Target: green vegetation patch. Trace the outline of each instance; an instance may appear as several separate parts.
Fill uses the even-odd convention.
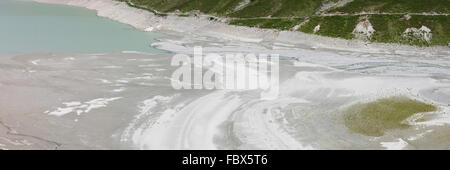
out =
[[[377,14],[375,15],[368,15],[368,18],[376,31],[372,36],[371,41],[383,43],[396,43],[420,46],[440,45],[445,46],[450,42],[450,16],[438,15],[433,16],[429,15],[413,15],[407,20],[404,15],[381,15]],[[320,29],[316,34],[325,36],[349,39],[355,38],[352,33],[358,22],[360,22],[360,16],[355,16],[348,15],[344,16],[315,16],[311,17],[309,22],[302,26],[299,30],[306,33],[314,33],[314,28],[320,24]],[[432,36],[430,42],[421,39],[405,38],[403,34],[407,28],[415,28],[419,29],[423,26],[425,26],[431,30]]]
[[[372,41],[376,42],[391,43],[400,43],[405,44],[422,46],[437,45],[441,45],[446,46],[450,41],[450,16],[435,16],[415,15],[411,15],[411,19],[406,20],[403,15],[371,15],[369,19],[373,26],[376,31],[372,37]],[[413,27],[418,29],[423,26],[425,26],[431,29],[432,37],[431,41],[427,42],[419,39],[411,39],[403,37],[403,34],[407,28],[411,28]]]
[[[133,3],[145,6],[154,8],[160,11],[167,12],[172,12],[176,10],[179,10],[183,12],[188,12],[198,10],[204,13],[221,15],[225,15],[233,10],[242,0],[132,0]]]
[[[245,18],[258,17],[266,17],[270,16],[275,17],[299,17],[308,16],[314,14],[317,9],[321,6],[322,2],[318,0],[251,0],[251,2],[244,8],[231,14],[231,17]]]
[[[316,34],[325,36],[341,38],[347,39],[351,39],[355,37],[352,33],[359,20],[359,16],[313,16],[315,17],[311,17],[309,22],[308,22],[298,30],[307,33],[314,33],[314,28],[318,25],[320,25],[320,29]]]
[[[300,17],[312,15],[320,8],[322,4],[322,0],[283,0],[282,3],[280,10],[279,10],[272,16],[277,17],[293,17],[291,16]]]
[[[119,0],[125,2],[126,2],[127,5],[131,7],[139,9],[148,11],[155,14],[158,13],[154,10],[149,8],[142,7],[138,5],[132,4],[130,1],[126,0]]]
[[[437,109],[435,106],[428,104],[415,100],[402,96],[398,96],[394,97],[376,100],[376,101],[363,104],[361,103],[350,106],[344,113],[344,123],[350,130],[354,132],[359,133],[370,136],[380,136],[384,135],[384,132],[391,129],[407,128],[410,126],[401,122],[415,114],[419,113],[436,111]]]
[[[189,17],[191,15],[187,14],[177,14],[178,17]]]
[[[150,8],[143,7],[138,5],[134,4],[127,0],[120,0],[118,1],[126,2],[127,5],[131,7],[139,9],[148,11],[155,14],[155,15],[163,17],[168,15],[163,13],[158,13],[158,12]]]
[[[124,1],[130,1],[137,5],[144,6],[150,8],[155,9],[162,12],[167,12],[171,10],[169,9],[175,8],[177,5],[185,3],[188,0],[121,0]]]
[[[229,23],[235,25],[264,28],[272,29],[287,30],[291,29],[296,25],[304,21],[304,18],[309,18],[309,22],[307,22],[298,30],[307,33],[314,33],[314,28],[320,24],[320,29],[316,34],[324,36],[347,39],[354,39],[353,31],[358,22],[365,16],[361,15],[351,15],[319,16],[314,14],[320,7],[323,1],[317,0],[251,0],[251,2],[236,12],[235,9],[243,0],[118,0],[127,2],[129,6],[149,11],[160,16],[166,16],[165,12],[182,11],[177,16],[184,17],[189,16],[188,12],[197,10],[201,12],[221,17],[232,17]],[[411,14],[409,19],[405,19],[404,15],[407,13],[420,13],[425,12],[450,13],[450,0],[355,0],[333,10],[329,12],[359,13],[365,11],[388,13],[403,13],[401,14],[378,14],[366,15],[376,31],[372,36],[370,41],[383,43],[396,43],[419,46],[431,46],[436,45],[447,46],[450,42],[450,16],[442,15],[417,15]],[[429,42],[413,36],[405,37],[403,34],[407,28],[413,28],[420,29],[423,25],[431,30],[432,37]],[[210,21],[218,21],[217,17],[210,17]],[[338,0],[324,0],[336,2]]]
[[[450,12],[450,0],[354,0],[344,6],[330,11],[331,12],[357,13],[362,12],[373,12],[394,13],[418,13],[427,12],[446,13]]]
[[[171,9],[173,10],[178,9],[184,12],[190,12],[188,11],[198,10],[202,12],[203,13],[213,14],[222,15],[226,15],[227,13],[232,11],[242,0],[190,0]]]
[[[280,9],[281,5],[280,0],[252,0],[246,7],[240,10],[235,12],[230,15],[232,17],[244,18],[259,17],[266,17],[272,15]]]
[[[292,28],[296,25],[300,23],[305,19],[301,18],[283,19],[285,18],[281,19],[239,19],[233,20],[229,23],[232,25],[235,25],[253,27],[283,30],[288,30]]]

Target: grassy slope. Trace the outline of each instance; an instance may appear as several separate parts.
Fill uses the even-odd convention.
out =
[[[150,7],[163,12],[169,12],[177,10],[185,12],[195,10],[199,10],[204,13],[223,15],[234,17],[240,17],[244,18],[255,17],[278,16],[303,16],[312,15],[321,5],[321,0],[251,0],[251,3],[239,11],[233,12],[234,8],[244,0],[132,0],[132,2],[136,4]]]
[[[433,16],[411,15],[411,19],[405,20],[402,15],[368,15],[368,17],[373,26],[376,31],[372,37],[372,42],[398,43],[422,46],[433,45],[447,45],[450,41],[450,16]],[[319,16],[310,17],[310,21],[298,30],[307,33],[313,33],[314,26],[321,25],[320,29],[316,34],[325,36],[342,38],[347,39],[354,39],[352,32],[359,20],[360,16],[327,16],[325,17]],[[422,26],[426,26],[432,30],[433,37],[430,43],[417,40],[405,39],[402,35],[405,30],[412,27],[419,28]]]
[[[312,15],[321,5],[322,2],[319,0],[254,0],[244,8],[231,14],[230,16],[235,17],[245,18],[254,17],[265,17],[269,16],[276,17],[300,17]]]
[[[275,17],[280,16],[280,17],[284,17],[297,16],[295,17],[304,16],[308,16],[313,14],[321,7],[322,3],[320,0],[286,0],[281,4],[281,9],[274,14]]]
[[[408,28],[412,27],[419,28],[422,26],[426,26],[432,30],[433,37],[431,41],[430,45],[445,45],[450,42],[450,16],[430,16],[412,15],[411,19],[407,20],[403,19],[403,15],[374,15],[369,18],[373,25],[375,30],[377,30],[373,36],[372,41],[378,42],[397,43],[409,44],[422,46],[423,45],[429,45],[422,41],[417,41],[406,39],[402,37],[402,33]]]
[[[427,12],[446,13],[450,13],[450,0],[355,0],[349,3],[343,7],[338,8],[331,11],[332,12],[338,12],[353,13],[375,11],[389,13],[418,13]]]
[[[243,0],[130,0],[134,3],[140,6],[146,6],[164,12],[169,12],[177,10],[184,12],[195,10],[210,14],[228,17],[241,18],[232,20],[229,24],[236,25],[274,29],[287,30],[304,21],[305,18],[309,18],[309,22],[302,26],[299,30],[306,33],[313,33],[313,28],[320,24],[321,28],[316,34],[333,37],[348,39],[354,39],[352,32],[359,20],[360,16],[318,16],[314,15],[315,11],[321,6],[322,0],[253,0],[241,10],[233,11]],[[413,15],[410,20],[401,19],[403,15],[368,15],[370,21],[373,25],[376,31],[371,40],[375,42],[398,43],[423,46],[434,45],[447,45],[450,41],[450,16],[425,16]],[[427,12],[450,13],[450,0],[355,0],[343,6],[329,11],[331,13],[337,12],[354,13],[365,11],[392,13],[418,13]],[[423,25],[432,30],[433,37],[430,43],[417,40],[406,39],[402,37],[402,33],[408,28],[413,27],[419,28]],[[293,17],[291,18],[262,18],[254,19],[254,17],[270,17]]]
[[[358,20],[359,16],[326,16],[328,17],[314,16],[316,17],[311,17],[309,22],[302,26],[299,30],[300,31],[307,33],[313,33],[314,28],[318,25],[321,25],[320,29],[317,33],[317,34],[325,36],[335,37],[347,39],[351,39],[354,38],[352,32],[358,22]]]
[[[229,24],[243,26],[255,27],[264,28],[275,29],[284,30],[288,30],[292,28],[296,25],[304,20],[303,18],[294,18],[290,19],[246,19],[232,20]]]
[[[249,18],[252,17],[264,17],[272,15],[278,10],[281,6],[280,0],[254,0],[244,8],[238,11],[231,14],[230,16],[233,17]]]
[[[221,15],[225,15],[237,6],[242,0],[131,0],[136,4],[151,7],[159,11],[165,12],[169,12],[173,11],[178,10],[185,12],[196,10],[198,10],[204,13]]]

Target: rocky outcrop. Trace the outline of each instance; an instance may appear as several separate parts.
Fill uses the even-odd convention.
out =
[[[404,32],[402,36],[407,39],[417,40],[424,41],[429,43],[430,42],[432,38],[432,34],[431,29],[425,26],[422,26],[422,27],[418,29],[413,27],[409,28],[407,28]]]
[[[352,0],[340,0],[336,1],[328,0],[324,0],[321,7],[316,11],[316,14],[320,14],[326,12],[326,11],[337,7],[341,7],[347,4],[348,3],[354,1]]]
[[[354,34],[357,39],[368,40],[370,40],[372,36],[375,32],[376,31],[373,27],[369,20],[367,18],[366,20],[359,23],[356,26],[352,33]]]
[[[318,25],[314,28],[313,32],[316,33],[320,30],[320,25]]]
[[[236,11],[240,10],[250,3],[252,1],[248,0],[244,0],[238,4],[235,8],[234,11]]]

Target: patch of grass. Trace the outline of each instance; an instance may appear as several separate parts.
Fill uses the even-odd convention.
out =
[[[135,5],[131,3],[127,0],[122,0],[120,1],[126,2],[127,5],[131,7],[139,9],[148,11],[155,14],[158,13],[156,11],[151,9],[142,7],[137,5]]]
[[[272,16],[277,17],[293,17],[291,16],[300,17],[312,15],[320,8],[322,4],[322,0],[283,0],[282,3],[280,10],[279,10]]]
[[[179,10],[183,12],[187,12],[191,11],[198,10],[203,13],[221,15],[221,16],[225,15],[237,6],[242,0],[132,0],[133,3],[145,6],[154,8],[160,11],[167,12],[172,12],[176,10]]]
[[[375,30],[376,30],[371,39],[372,42],[389,43],[396,43],[419,46],[424,46],[439,45],[446,46],[450,41],[450,16],[445,16],[441,15],[437,16],[413,15],[412,14],[409,20],[404,19],[404,15],[368,15],[369,20],[372,24]],[[326,36],[348,39],[352,39],[355,37],[352,33],[356,25],[359,21],[359,16],[328,16],[322,17],[318,16],[310,17],[310,21],[301,27],[299,31],[312,34],[315,27],[320,24],[321,25],[320,30],[315,34]],[[409,39],[402,36],[405,30],[412,27],[418,28],[425,26],[432,30],[432,38],[430,42],[428,42],[418,39]]]
[[[322,2],[318,0],[252,0],[246,7],[240,10],[235,12],[230,15],[232,17],[244,18],[259,17],[266,17],[270,16],[277,17],[302,17],[312,15],[320,7]]]
[[[198,10],[202,12],[203,13],[214,14],[221,15],[225,15],[237,6],[242,0],[190,0],[176,7],[176,9],[178,9],[185,12],[194,10]]]
[[[188,0],[131,0],[134,4],[149,7],[158,10],[158,11],[167,12],[178,4],[184,3],[184,2]],[[129,1],[127,0],[121,0],[124,1]]]
[[[264,28],[269,29],[288,30],[292,28],[296,25],[300,23],[305,19],[301,18],[293,18],[291,19],[239,19],[233,20],[229,23],[232,25],[235,25],[253,27]]]
[[[344,114],[344,123],[351,131],[369,136],[380,136],[384,135],[384,132],[391,129],[396,129],[407,128],[410,126],[401,122],[415,114],[420,113],[436,111],[437,109],[435,106],[428,104],[402,96],[398,96],[394,97],[376,100],[376,101],[363,104],[356,104],[347,109]]]
[[[437,45],[441,45],[446,46],[450,41],[450,16],[433,16],[415,15],[411,15],[411,19],[405,20],[402,15],[371,15],[369,18],[374,27],[376,31],[372,37],[372,41],[376,42],[393,43],[397,43],[413,45],[422,46]],[[419,29],[421,26],[425,26],[431,29],[433,35],[430,43],[425,41],[412,39],[407,39],[402,36],[403,32],[408,28],[414,27]]]
[[[354,13],[363,12],[363,11],[367,12],[371,11],[372,12],[379,11],[377,12],[394,13],[416,13],[429,12],[446,13],[450,12],[450,0],[355,0],[343,6],[330,11],[331,12],[337,12]]]
[[[300,18],[310,18],[310,20],[298,30],[307,33],[313,33],[314,28],[320,24],[320,29],[316,34],[326,36],[347,39],[351,39],[355,38],[352,33],[361,16],[315,16],[314,14],[321,5],[323,1],[317,0],[251,0],[249,4],[237,11],[232,11],[244,0],[131,0],[132,4],[125,0],[118,0],[127,2],[127,4],[133,7],[149,11],[160,16],[166,16],[165,12],[181,11],[180,17],[185,17],[190,15],[183,14],[188,12],[197,10],[203,13],[211,14],[215,16],[241,18],[230,21],[230,24],[235,25],[284,30],[289,30],[304,20]],[[439,45],[446,46],[450,41],[450,16],[439,15],[437,16],[414,15],[408,20],[402,19],[403,14],[391,15],[376,14],[367,16],[375,29],[376,30],[370,41],[384,43],[396,43],[419,46],[426,46]],[[356,13],[364,11],[372,11],[390,13],[416,13],[427,12],[450,13],[450,0],[355,0],[343,6],[330,11],[335,12]],[[428,42],[415,38],[406,38],[402,36],[403,32],[407,29],[412,27],[419,28],[423,25],[431,29],[432,33],[432,40]],[[217,21],[217,18],[213,17],[210,21]],[[277,17],[292,17],[292,19],[286,18],[274,18]],[[324,0],[336,2],[338,0]]]
[[[326,36],[339,38],[350,39],[354,38],[354,35],[352,34],[353,30],[358,22],[359,16],[327,16],[323,17],[317,16],[313,16],[315,17],[311,17],[309,22],[302,26],[299,30],[300,31],[307,33],[313,33],[314,28],[318,25],[320,25],[320,30],[315,34]]]
[[[279,0],[251,0],[251,2],[244,8],[231,14],[230,16],[233,17],[245,18],[258,17],[266,17],[272,15],[280,8],[281,4],[280,2],[279,4]]]
[[[189,17],[191,15],[187,14],[177,14],[178,17]]]
[[[159,13],[156,11],[152,9],[144,7],[130,3],[130,1],[126,0],[120,0],[118,1],[126,2],[127,5],[131,7],[139,9],[148,11],[158,16],[163,17],[168,16],[168,15],[163,13]]]

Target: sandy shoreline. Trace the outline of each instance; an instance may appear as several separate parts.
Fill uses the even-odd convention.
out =
[[[341,50],[374,53],[381,53],[402,54],[406,53],[410,54],[416,52],[419,54],[425,52],[450,54],[450,48],[444,46],[422,47],[417,47],[397,44],[375,43],[369,43],[358,40],[347,40],[308,34],[300,32],[288,31],[278,31],[272,30],[229,25],[225,23],[217,22],[212,22],[205,18],[184,17],[170,16],[164,18],[156,16],[150,12],[130,7],[124,3],[112,0],[34,0],[35,2],[61,4],[87,8],[96,11],[98,16],[103,17],[126,24],[128,24],[140,30],[151,30],[156,32],[173,31],[182,34],[191,34],[222,39],[238,40],[244,42],[248,42],[259,43],[263,42],[282,43],[293,45],[297,45],[305,47]]]

